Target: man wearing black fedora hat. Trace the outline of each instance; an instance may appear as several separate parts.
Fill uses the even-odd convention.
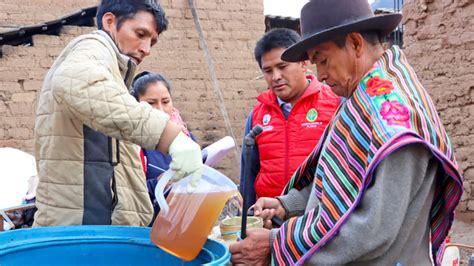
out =
[[[274,264],[283,265],[304,264],[423,265],[440,264],[444,248],[444,242],[452,224],[455,208],[459,202],[463,191],[461,178],[450,141],[429,95],[423,87],[402,51],[396,45],[384,51],[380,39],[395,29],[401,20],[401,14],[374,16],[366,0],[311,0],[301,11],[302,40],[287,49],[282,55],[283,60],[292,62],[308,59],[316,65],[318,80],[327,83],[336,94],[346,99],[336,113],[317,146],[295,173],[285,189],[284,195],[276,198],[260,198],[254,206],[254,213],[267,221],[274,216],[287,220],[280,228],[249,230],[245,239],[230,247],[233,264],[269,264],[271,258]]]

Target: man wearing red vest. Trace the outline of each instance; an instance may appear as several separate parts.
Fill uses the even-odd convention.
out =
[[[245,178],[250,178],[251,187],[247,193],[250,205],[254,203],[257,197],[275,197],[281,195],[282,190],[297,168],[314,148],[339,104],[339,97],[334,94],[328,86],[322,84],[312,75],[307,75],[307,61],[293,62],[286,62],[281,60],[281,56],[284,50],[300,40],[300,36],[293,30],[280,28],[269,31],[257,42],[255,50],[255,58],[261,69],[268,86],[268,90],[259,95],[257,104],[247,118],[244,137],[254,127],[259,124],[263,127],[263,131],[256,139],[256,144],[252,152],[251,173],[249,177],[244,177],[244,149],[242,152],[240,184],[244,184]]]

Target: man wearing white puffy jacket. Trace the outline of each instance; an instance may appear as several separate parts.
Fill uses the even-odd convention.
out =
[[[170,154],[172,158],[170,168],[176,171],[175,180],[191,174],[195,185],[199,178],[202,166],[200,147],[181,132],[180,127],[169,120],[169,116],[145,103],[137,103],[128,91],[137,64],[150,54],[151,47],[157,42],[158,35],[167,28],[167,21],[163,10],[155,0],[103,0],[98,9],[97,18],[99,30],[76,38],[61,53],[47,74],[39,98],[35,127],[35,150],[39,179],[37,191],[37,212],[35,216],[35,226],[94,224],[99,225],[126,225],[145,226],[150,224],[153,213],[139,156],[139,146],[148,149],[156,149]]]

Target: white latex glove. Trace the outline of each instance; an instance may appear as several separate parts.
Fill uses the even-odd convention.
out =
[[[176,173],[171,180],[177,181],[187,176],[191,175],[191,180],[188,186],[188,191],[192,192],[195,190],[200,179],[202,174],[202,156],[200,146],[190,138],[181,131],[172,142],[169,148],[169,153],[172,158],[170,165],[170,169],[174,170]]]

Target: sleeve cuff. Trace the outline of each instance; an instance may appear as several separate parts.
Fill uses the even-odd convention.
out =
[[[163,112],[159,112],[155,110],[148,110],[148,118],[136,134],[139,139],[139,145],[146,149],[155,150],[159,142],[165,128],[170,118],[167,114]]]
[[[294,188],[290,190],[288,194],[281,196],[277,197],[277,198],[282,204],[285,210],[286,214],[285,220],[291,217],[303,215],[305,211],[307,203],[307,199],[304,198],[303,193]]]
[[[270,250],[272,254],[273,252],[273,242],[279,232],[279,229],[271,229],[270,234],[269,243],[270,241]]]

